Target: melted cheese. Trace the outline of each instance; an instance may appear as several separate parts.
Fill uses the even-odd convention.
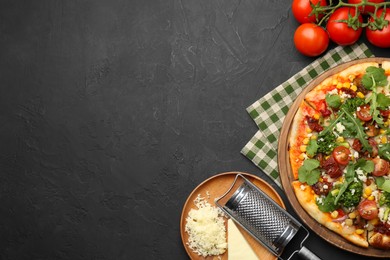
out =
[[[234,222],[230,219],[228,221],[228,260],[240,260],[244,259],[247,260],[253,260],[251,259],[257,260],[259,259],[256,255],[253,250],[247,242],[245,238],[244,238]]]

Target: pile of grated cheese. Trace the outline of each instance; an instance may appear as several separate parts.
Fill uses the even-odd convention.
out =
[[[222,211],[218,208],[213,206],[203,198],[199,194],[194,201],[196,206],[199,209],[191,209],[186,220],[187,222],[184,230],[189,234],[189,237],[187,245],[196,253],[204,257],[214,255],[219,255],[224,253],[227,248],[226,233],[225,222],[223,217],[224,215]]]

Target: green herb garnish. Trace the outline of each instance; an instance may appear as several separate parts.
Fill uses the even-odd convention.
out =
[[[306,182],[308,185],[312,185],[318,182],[320,175],[320,171],[318,168],[320,165],[319,161],[314,159],[308,159],[303,162],[303,165],[299,168],[298,173],[299,182],[304,183]]]

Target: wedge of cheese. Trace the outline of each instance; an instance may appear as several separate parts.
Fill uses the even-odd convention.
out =
[[[253,250],[248,243],[239,230],[234,222],[230,219],[228,221],[228,260],[243,260],[241,259],[250,260],[257,260],[259,259],[256,255]]]

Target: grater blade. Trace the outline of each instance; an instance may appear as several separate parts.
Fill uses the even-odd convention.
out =
[[[225,194],[215,200],[215,204],[240,225],[257,240],[271,251],[275,256],[280,256],[284,248],[297,232],[301,225],[298,221],[276,203],[263,192],[243,176],[238,173],[233,184]]]

